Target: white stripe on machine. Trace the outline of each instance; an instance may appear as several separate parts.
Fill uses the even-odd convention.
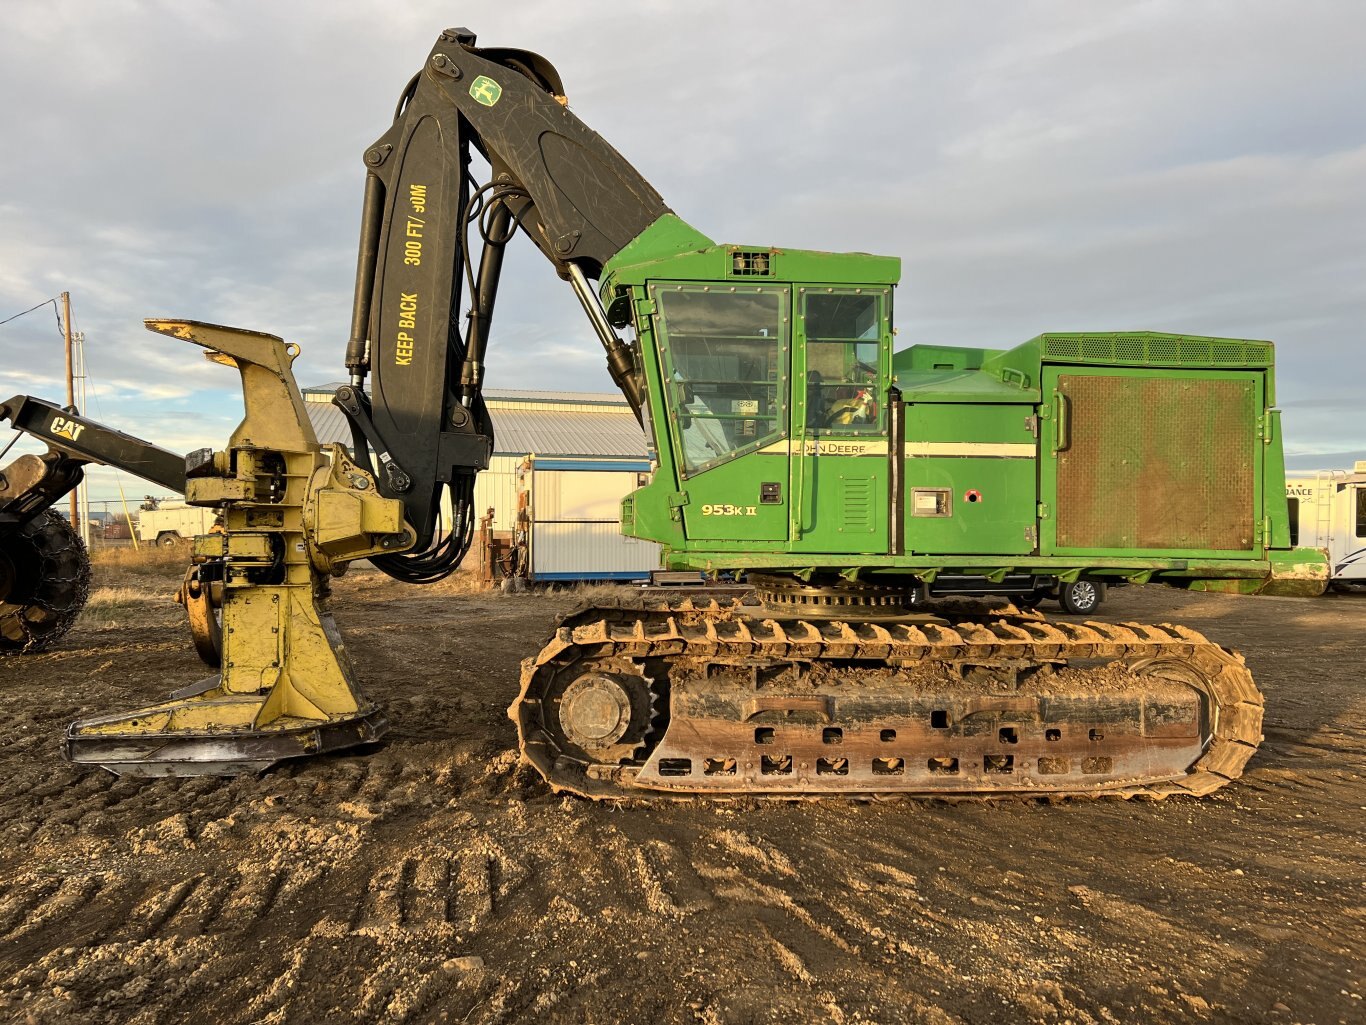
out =
[[[906,457],[976,457],[999,458],[1034,458],[1037,446],[1033,443],[977,443],[965,442],[945,443],[923,442],[907,442],[905,446]]]
[[[945,457],[1008,458],[1034,458],[1038,449],[1034,443],[906,442],[904,452],[906,458]],[[888,449],[886,440],[844,440],[830,439],[795,441],[789,439],[769,444],[759,450],[762,454],[849,456],[886,456]]]

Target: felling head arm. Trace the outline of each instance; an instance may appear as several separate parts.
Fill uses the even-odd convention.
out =
[[[319,446],[301,394],[292,374],[292,363],[299,353],[299,346],[269,334],[195,321],[148,319],[144,323],[149,330],[198,345],[206,349],[208,360],[237,368],[240,372],[246,416],[229,441],[229,448],[262,448],[283,451],[317,451]]]
[[[246,413],[224,451],[203,450],[188,457],[184,487],[188,502],[217,509],[222,527],[193,539],[194,564],[182,593],[200,654],[221,672],[157,705],[71,724],[64,749],[72,761],[100,765],[120,774],[149,775],[227,774],[261,769],[277,761],[376,740],[385,730],[384,716],[360,691],[325,601],[327,573],[341,573],[351,560],[407,549],[415,538],[400,501],[380,495],[373,476],[351,460],[340,446],[319,446],[291,368],[299,348],[270,335],[189,321],[151,320],[149,329],[204,347],[210,360],[239,370]]]

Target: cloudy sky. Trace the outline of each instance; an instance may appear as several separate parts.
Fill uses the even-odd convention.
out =
[[[900,340],[1008,347],[1045,330],[1163,330],[1275,340],[1291,465],[1342,467],[1366,456],[1366,364],[1359,338],[1366,321],[1366,81],[1360,61],[1366,5],[1337,2],[915,2],[781,3],[520,0],[497,3],[222,0],[2,0],[0,27],[0,320],[68,289],[88,348],[92,415],[179,451],[223,443],[241,414],[235,377],[188,346],[143,331],[143,317],[172,315],[269,331],[304,346],[297,374],[304,385],[338,378],[348,330],[364,150],[388,125],[396,97],[445,25],[468,24],[485,44],[532,48],[558,65],[575,111],[633,161],[681,216],[719,241],[896,254],[904,260],[897,310]],[[599,348],[566,287],[527,243],[506,267],[487,378],[494,387],[611,389]],[[0,327],[0,392],[62,397],[60,339],[50,307]],[[114,497],[109,472],[97,473],[92,498]]]

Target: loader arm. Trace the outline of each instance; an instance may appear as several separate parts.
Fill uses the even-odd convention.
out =
[[[48,508],[80,483],[85,463],[109,465],[181,494],[185,489],[185,457],[82,416],[74,410],[30,396],[18,395],[0,405],[0,420],[9,420],[13,428],[46,443],[50,451],[42,456],[22,456],[0,470],[0,523],[14,523]]]
[[[15,430],[44,442],[48,450],[41,455],[25,453],[0,468],[0,654],[39,652],[57,642],[75,622],[86,603],[92,569],[77,526],[51,510],[53,506],[81,482],[86,464],[97,463],[119,468],[173,491],[185,490],[185,457],[81,416],[76,410],[20,394],[0,404],[0,421],[8,420]]]
[[[351,381],[334,399],[350,421],[358,462],[376,472],[384,495],[401,499],[418,538],[417,552],[384,556],[376,562],[386,573],[411,582],[439,579],[455,569],[468,546],[474,521],[473,479],[492,453],[493,432],[481,398],[485,357],[506,244],[520,228],[573,287],[606,350],[610,374],[639,414],[645,397],[637,355],[612,330],[588,279],[598,277],[609,260],[670,211],[653,187],[616,150],[569,111],[559,75],[546,59],[523,50],[476,47],[474,34],[464,28],[445,30],[400,98],[392,126],[365,152],[366,176],[351,332],[345,358]],[[453,521],[435,546],[442,488],[449,489]],[[489,163],[490,180],[478,184],[471,171],[475,152]],[[471,234],[481,248],[477,258],[471,251]]]

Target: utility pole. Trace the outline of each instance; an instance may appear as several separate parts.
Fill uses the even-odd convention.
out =
[[[63,332],[64,336],[67,406],[75,409],[73,341],[69,292],[65,291],[61,293]],[[81,531],[82,525],[79,515],[79,502],[76,488],[70,492],[70,522],[73,530]]]

